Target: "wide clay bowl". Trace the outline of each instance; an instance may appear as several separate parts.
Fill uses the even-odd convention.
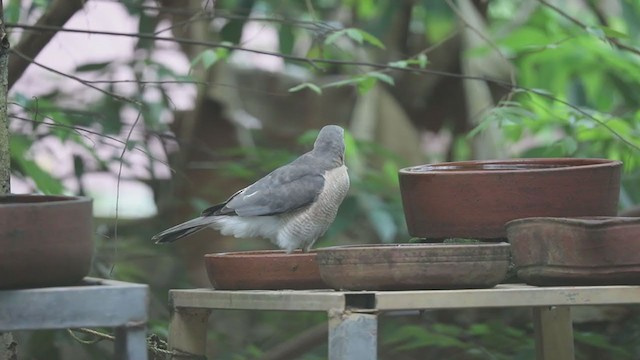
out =
[[[266,250],[262,251],[230,252],[205,255],[205,264],[210,282],[215,289],[224,290],[281,290],[323,289],[328,287],[321,279],[316,261],[316,252],[304,253],[300,251],[289,254],[283,251]]]
[[[411,167],[399,170],[400,188],[405,216],[409,232],[414,237],[435,239],[452,237],[484,239],[506,238],[504,223],[518,218],[537,217],[615,216],[617,209],[620,185],[621,162],[602,159],[549,158],[545,159],[522,159],[456,162]]]
[[[94,249],[92,223],[92,199],[83,197],[30,195],[0,195],[0,289],[74,285],[89,273]]]
[[[410,244],[342,246],[317,249],[321,278],[332,288],[340,290],[408,290],[431,289],[488,288],[495,286],[505,278],[509,266],[510,252],[508,243],[483,243],[479,244]]]
[[[595,285],[640,284],[640,218],[608,217],[589,217],[587,218],[529,218],[515,220],[507,223],[507,235],[512,247],[513,260],[516,266],[518,277],[527,283],[533,285]]]

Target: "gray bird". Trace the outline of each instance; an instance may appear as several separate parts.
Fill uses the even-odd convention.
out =
[[[247,187],[237,192],[224,202],[204,210],[201,216],[163,231],[152,238],[157,243],[169,243],[209,227],[217,229],[224,235],[232,235],[238,238],[253,237],[265,237],[289,253],[297,249],[307,252],[318,238],[322,236],[334,220],[339,207],[347,193],[350,183],[344,160],[344,129],[335,125],[328,125],[321,129],[312,149],[292,162],[279,168]]]

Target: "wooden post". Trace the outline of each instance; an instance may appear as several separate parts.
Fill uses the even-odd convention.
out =
[[[329,311],[329,352],[328,356],[329,360],[355,360],[364,359],[373,360],[377,359],[377,314],[373,313],[359,313],[348,311]]]
[[[208,321],[211,310],[207,309],[183,308],[174,308],[172,313],[171,320],[169,327],[169,346],[170,350],[174,350],[180,352],[184,352],[192,355],[205,356],[206,350],[206,338]]]
[[[537,360],[574,360],[574,342],[570,306],[549,306],[545,307],[533,307],[533,317],[536,347]]]
[[[146,326],[142,325],[136,326],[116,327],[115,336],[115,359],[120,360],[147,360],[146,333]]]

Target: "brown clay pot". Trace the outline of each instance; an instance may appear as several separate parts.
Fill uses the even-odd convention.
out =
[[[20,288],[70,285],[78,283],[89,273],[94,247],[92,232],[92,199],[83,197],[32,195],[0,195],[0,288]]]
[[[506,238],[504,224],[510,220],[529,217],[549,217],[612,216],[616,215],[620,186],[621,162],[602,159],[549,158],[545,159],[523,159],[455,162],[409,167],[399,171],[400,187],[405,215],[409,233],[415,237],[436,239],[454,237],[485,239]]]
[[[478,288],[487,288],[495,286],[506,277],[510,258],[509,243],[485,243],[481,244],[406,244],[342,246],[317,249],[321,278],[331,287],[338,290],[400,290]]]
[[[517,268],[518,277],[530,285],[595,285],[640,284],[640,218],[608,217],[589,217],[587,218],[529,218],[515,220],[507,223],[507,235],[512,246],[513,260]]]
[[[315,252],[304,253],[300,251],[288,254],[283,251],[264,250],[266,251],[254,251],[205,254],[205,264],[210,282],[215,289],[222,290],[280,290],[288,289],[295,290],[328,288],[320,276]]]

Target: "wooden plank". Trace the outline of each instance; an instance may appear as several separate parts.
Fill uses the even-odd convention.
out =
[[[291,290],[275,291],[228,291],[208,289],[193,289],[191,290],[169,290],[170,304],[174,307],[202,308],[213,309],[239,309],[262,310],[305,311],[327,311],[331,309],[345,309],[344,293],[329,291],[295,291]]]
[[[574,345],[573,332],[570,309],[570,306],[546,306],[544,307],[533,307],[533,318],[536,346],[536,360],[574,360]]]
[[[146,323],[149,298],[147,285],[107,281],[94,285],[59,287],[0,291],[0,331],[73,328],[80,327],[115,327]]]
[[[499,285],[498,287],[490,289],[438,290],[392,292],[376,292],[376,309],[381,310],[441,309],[454,308],[518,307],[562,305],[591,305],[640,303],[640,286],[562,287],[535,287],[523,285]]]
[[[207,328],[209,317],[211,311],[207,309],[192,309],[178,308],[173,311],[169,328],[169,349],[181,352],[196,356],[205,356],[206,348],[206,340]],[[182,357],[174,357],[179,359]]]

